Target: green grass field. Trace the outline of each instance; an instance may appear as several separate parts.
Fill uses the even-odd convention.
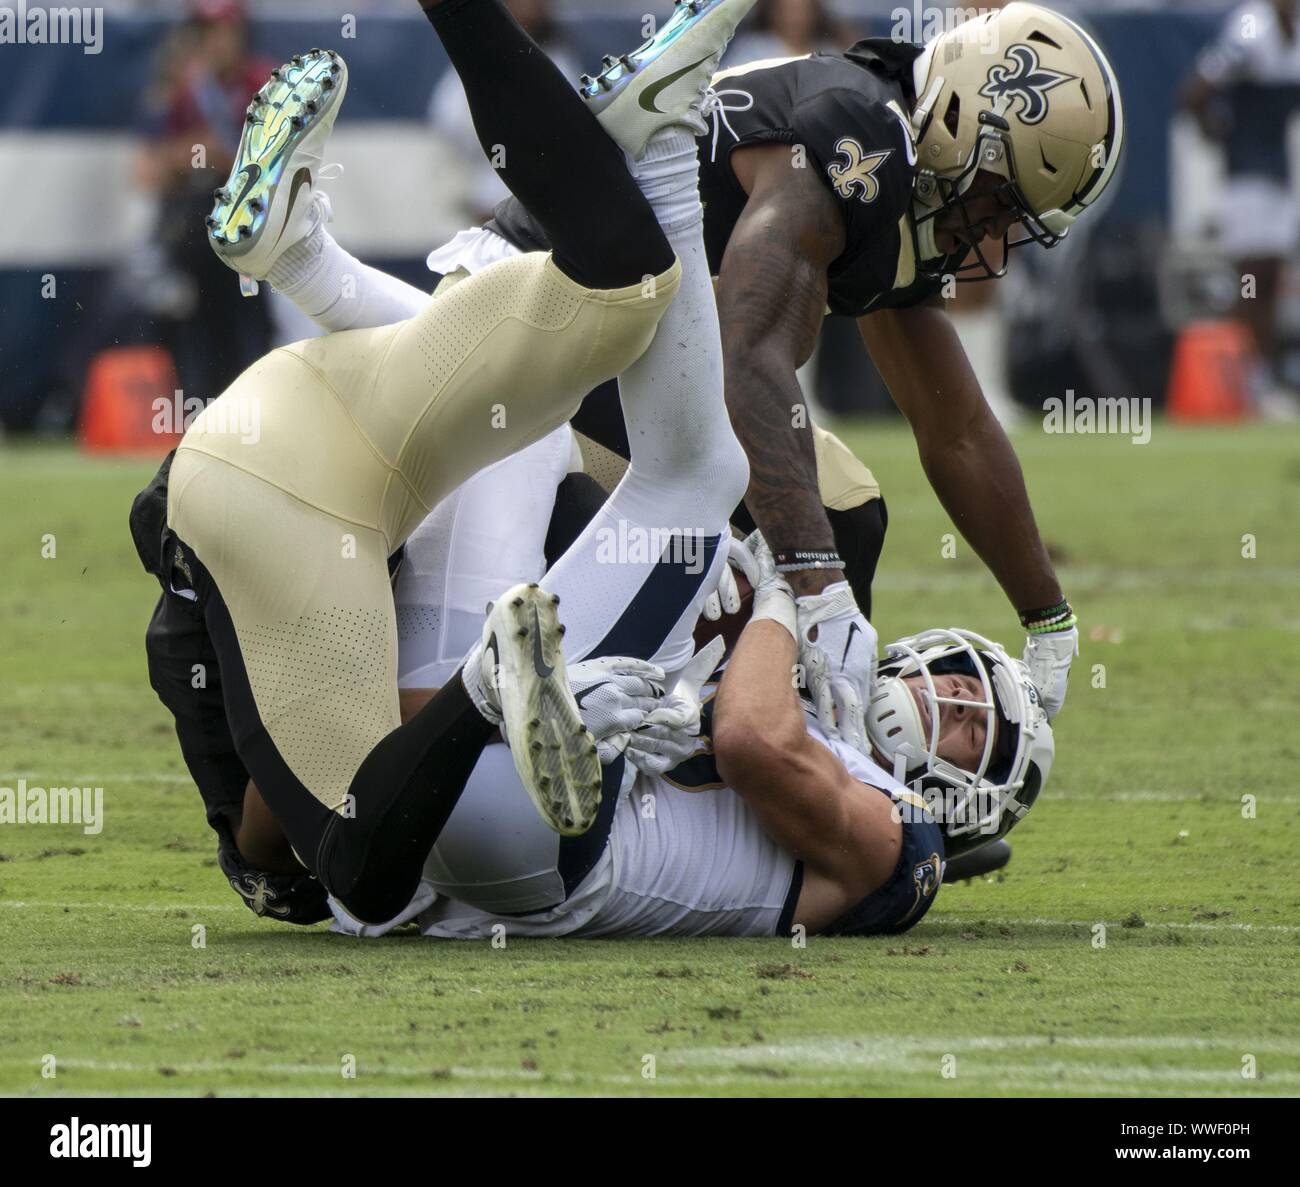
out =
[[[1300,839],[1300,793],[1291,776],[1300,751],[1300,430],[1276,426],[1188,431],[1157,425],[1152,443],[1025,432],[1016,438],[1043,529],[1085,625],[1049,788],[1014,839],[1016,857],[1003,877],[946,888],[924,922],[901,940],[705,941],[438,943],[407,935],[370,943],[258,921],[228,891],[166,715],[147,685],[141,639],[158,586],[138,568],[125,527],[129,500],[153,469],[45,447],[0,449],[0,784],[103,785],[104,831],[88,837],[76,826],[0,825],[0,1085],[5,1094],[926,1094],[1295,1094],[1300,1091],[1300,890],[1289,863]],[[875,611],[882,639],[932,625],[966,625],[1020,648],[1014,615],[964,542],[953,560],[940,555],[949,524],[926,485],[904,428],[871,425],[845,433],[886,487],[892,522]],[[45,534],[55,537],[57,557],[41,556]]]

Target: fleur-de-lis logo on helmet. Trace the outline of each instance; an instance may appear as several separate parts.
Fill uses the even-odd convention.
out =
[[[849,200],[858,195],[863,203],[871,203],[878,197],[880,186],[875,173],[892,154],[893,149],[867,153],[857,140],[847,137],[839,140],[836,145],[836,152],[844,161],[837,160],[829,166],[828,173],[836,191],[844,198]]]
[[[1022,123],[1030,125],[1040,123],[1049,111],[1047,92],[1077,76],[1055,71],[1041,66],[1036,51],[1027,44],[1015,44],[1009,48],[1005,60],[1011,65],[997,64],[991,68],[978,94],[995,101],[1005,97],[1009,109],[1018,98],[1022,102],[1015,114]]]

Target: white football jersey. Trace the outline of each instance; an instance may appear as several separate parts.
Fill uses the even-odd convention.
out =
[[[496,745],[487,748],[425,867],[425,881],[412,907],[387,927],[363,929],[337,908],[335,930],[370,936],[415,918],[425,936],[440,938],[490,939],[496,936],[771,936],[793,912],[792,891],[796,862],[763,833],[757,817],[740,796],[716,780],[688,789],[678,780],[635,772],[624,779],[603,851],[583,880],[566,895],[561,866],[561,839],[542,823],[518,782],[507,748]],[[882,768],[843,743],[827,738],[810,713],[807,718],[809,733],[834,752],[854,777],[896,796],[906,790]]]

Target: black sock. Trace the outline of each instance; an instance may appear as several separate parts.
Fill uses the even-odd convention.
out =
[[[671,269],[675,256],[653,212],[628,171],[624,155],[552,63],[498,0],[443,0],[432,7],[421,1],[463,84],[480,142],[490,160],[504,150],[501,178],[546,231],[557,267],[584,287],[604,289],[626,287]]]
[[[369,924],[389,921],[408,905],[417,890],[425,860],[454,809],[483,750],[497,727],[482,718],[465,690],[458,672],[419,713],[380,742],[361,764],[349,789],[352,818],[335,814],[325,830],[316,855],[316,873],[351,914]]]

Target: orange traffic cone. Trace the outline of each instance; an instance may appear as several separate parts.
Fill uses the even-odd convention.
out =
[[[84,449],[100,452],[145,452],[161,455],[178,443],[180,434],[172,412],[177,381],[173,362],[168,350],[158,346],[108,348],[98,354],[89,367],[79,426],[79,439]]]
[[[1171,420],[1190,422],[1219,422],[1244,420],[1252,414],[1250,379],[1255,353],[1252,335],[1238,321],[1195,321],[1184,329],[1177,342],[1167,396],[1166,411]]]

